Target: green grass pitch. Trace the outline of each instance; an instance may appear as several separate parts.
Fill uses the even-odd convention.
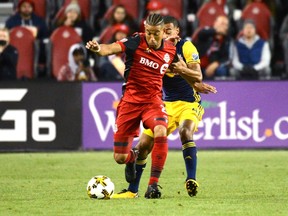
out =
[[[167,162],[159,183],[163,187],[161,199],[148,200],[144,198],[149,176],[151,164],[149,160],[141,182],[140,197],[136,199],[106,200],[91,200],[86,193],[86,184],[93,175],[108,175],[115,184],[116,193],[127,186],[124,177],[124,165],[118,165],[113,159],[113,153],[109,151],[99,152],[32,153],[0,153],[0,215],[78,215],[115,215],[119,216],[126,215],[175,215],[179,216],[192,215],[229,215],[233,216],[238,215],[262,215],[288,215],[288,151],[261,150],[257,151],[210,151],[198,150],[198,169],[197,178],[200,185],[198,195],[192,198],[188,196],[184,188],[185,172],[181,151],[169,151]]]

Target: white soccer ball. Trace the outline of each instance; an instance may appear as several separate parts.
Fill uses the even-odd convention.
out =
[[[102,175],[97,175],[99,176],[95,176],[88,182],[87,187],[87,193],[90,198],[99,199],[110,199],[114,192],[114,188],[115,188],[114,184],[109,177]]]

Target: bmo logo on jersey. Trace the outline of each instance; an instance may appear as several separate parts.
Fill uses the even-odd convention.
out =
[[[159,69],[159,66],[160,68],[160,73],[163,74],[164,74],[168,68],[169,66],[169,64],[165,63],[162,65],[161,64],[161,68],[158,63],[143,57],[141,57],[139,63],[154,69],[156,70]],[[167,62],[167,60],[166,55],[168,55],[169,58],[169,56],[170,55],[166,54],[165,54],[164,61]],[[168,61],[169,63],[169,60]]]

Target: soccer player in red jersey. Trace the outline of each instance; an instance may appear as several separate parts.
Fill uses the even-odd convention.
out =
[[[125,82],[123,86],[123,95],[117,108],[115,129],[114,138],[114,158],[117,163],[122,164],[126,164],[125,173],[126,181],[131,182],[136,178],[135,161],[138,154],[137,150],[131,149],[133,138],[138,135],[140,122],[142,120],[144,127],[151,129],[154,133],[154,148],[152,156],[152,160],[156,165],[154,174],[150,179],[158,179],[164,166],[168,149],[167,138],[167,115],[162,100],[162,78],[165,74],[166,70],[173,61],[176,53],[176,48],[170,42],[163,40],[164,30],[164,22],[162,16],[157,14],[151,14],[146,18],[145,34],[137,34],[132,37],[126,38],[111,44],[98,44],[95,40],[87,42],[86,47],[87,48],[101,56],[105,56],[115,54],[122,52],[126,52],[125,71],[124,76]]]
[[[195,196],[198,189],[198,184],[196,181],[197,152],[196,145],[193,139],[193,135],[197,128],[199,122],[201,121],[204,110],[201,104],[201,98],[199,93],[216,93],[217,91],[215,87],[205,83],[200,82],[202,77],[198,52],[194,45],[190,41],[179,38],[179,24],[176,18],[169,16],[165,16],[164,19],[165,32],[167,39],[172,41],[176,47],[180,61],[171,65],[172,71],[167,70],[166,74],[163,78],[163,89],[164,95],[163,99],[168,116],[168,124],[167,133],[168,135],[178,128],[182,146],[183,156],[185,163],[187,174],[185,185],[189,196]],[[118,193],[114,194],[112,198],[134,198],[138,197],[139,186],[142,173],[146,165],[148,154],[152,151],[152,157],[153,159],[153,133],[150,129],[145,129],[142,134],[135,148],[139,149],[139,153],[136,164],[136,179],[128,185],[128,189],[125,189]],[[158,179],[150,178],[148,188],[145,194],[145,198],[161,198],[161,192],[158,188]],[[151,169],[151,176],[153,177],[157,171],[157,165],[152,160]],[[183,74],[178,74],[185,71],[191,75],[183,79]],[[183,65],[181,71],[173,69],[174,66],[181,65]],[[198,83],[194,81],[198,79]]]

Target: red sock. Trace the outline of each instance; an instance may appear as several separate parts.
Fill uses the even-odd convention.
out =
[[[149,185],[153,184],[154,183],[158,183],[162,170],[163,170],[167,155],[168,151],[168,147],[167,138],[166,136],[164,137],[158,137],[154,138],[154,145],[151,156],[152,159],[151,172],[149,183]]]

